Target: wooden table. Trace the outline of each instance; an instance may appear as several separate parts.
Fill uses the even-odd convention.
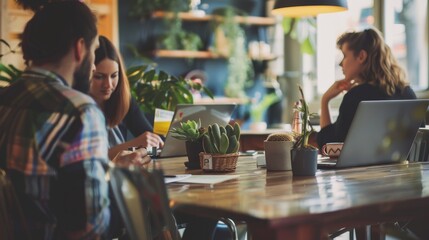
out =
[[[328,233],[340,228],[397,220],[404,220],[415,217],[429,216],[429,163],[399,164],[356,168],[341,170],[318,171],[315,177],[293,177],[291,171],[271,172],[256,167],[255,157],[240,157],[236,171],[230,174],[239,174],[240,178],[211,186],[204,185],[168,184],[168,190],[172,205],[177,210],[216,218],[225,217],[246,221],[248,225],[248,230],[254,239],[324,239]],[[160,161],[167,174],[176,174],[183,173],[202,174],[201,170],[185,171],[183,163],[185,158],[173,158]]]

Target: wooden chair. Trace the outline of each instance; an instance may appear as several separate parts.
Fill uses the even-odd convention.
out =
[[[128,168],[112,167],[110,170],[110,181],[115,198],[126,227],[130,239],[135,240],[148,240],[152,239],[167,240],[175,240],[180,238],[176,223],[169,206],[169,202],[167,192],[165,187],[163,174],[161,170],[153,170],[150,172],[143,169],[133,168]]]
[[[130,239],[147,240],[155,239],[164,240],[172,240],[181,239],[175,219],[169,206],[169,200],[164,181],[164,176],[162,170],[156,169],[149,171],[143,169],[131,167],[132,168],[122,168],[111,165],[110,174],[110,182],[120,213],[122,217]],[[227,226],[229,236],[234,240],[238,239],[236,224],[231,219],[225,218],[218,220]]]

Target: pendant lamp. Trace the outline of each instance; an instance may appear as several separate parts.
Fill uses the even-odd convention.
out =
[[[319,14],[328,13],[338,12],[347,10],[347,0],[276,0],[272,13],[277,15],[281,15],[289,17],[300,17],[315,16]]]

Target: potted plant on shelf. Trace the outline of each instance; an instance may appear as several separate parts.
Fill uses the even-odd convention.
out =
[[[314,131],[310,123],[310,116],[311,116],[307,102],[305,100],[303,90],[299,85],[299,89],[301,96],[301,100],[300,98],[301,105],[297,106],[296,110],[300,112],[302,117],[302,123],[301,132],[297,133],[296,140],[292,148],[291,153],[292,171],[294,176],[314,176],[317,169],[317,159],[318,149],[308,144],[310,134]]]
[[[264,142],[265,158],[266,163],[266,167],[268,171],[277,171],[292,170],[291,161],[291,150],[293,146],[294,142],[294,136],[292,132],[279,132],[270,134]]]
[[[229,123],[224,127],[217,124],[209,125],[206,132],[203,137],[203,146],[204,152],[200,153],[200,163],[201,167],[204,171],[208,171],[225,172],[235,171],[236,166],[239,154],[238,152],[239,148],[240,132],[241,132],[240,127],[236,122],[232,127]]]
[[[189,169],[199,169],[200,167],[199,157],[199,153],[204,151],[202,144],[202,138],[206,130],[201,126],[201,122],[199,119],[198,123],[193,120],[189,120],[186,122],[181,122],[179,128],[171,128],[170,132],[174,138],[181,140],[185,140],[186,151],[188,158],[188,162],[185,162],[185,166]]]

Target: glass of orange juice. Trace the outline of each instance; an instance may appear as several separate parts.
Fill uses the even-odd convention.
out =
[[[155,110],[154,123],[153,128],[153,132],[157,134],[166,136],[168,132],[174,113],[175,112],[167,110],[156,108]]]

